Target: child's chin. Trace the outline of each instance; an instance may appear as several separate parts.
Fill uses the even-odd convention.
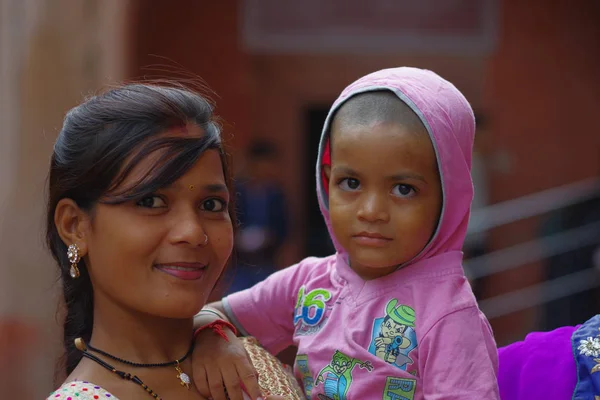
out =
[[[360,270],[367,272],[370,274],[375,274],[380,276],[384,276],[391,273],[395,271],[401,263],[396,263],[395,260],[390,260],[366,258],[358,258],[358,256],[355,260],[353,268],[355,271],[360,273],[354,266],[360,266]]]
[[[357,252],[351,259],[357,264],[361,265],[367,268],[372,269],[392,270],[406,262],[402,259],[394,258],[382,256],[381,254],[368,254],[369,252]]]

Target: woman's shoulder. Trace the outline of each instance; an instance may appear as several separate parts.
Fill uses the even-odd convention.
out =
[[[71,381],[65,383],[60,387],[48,396],[46,400],[95,400],[99,399],[110,400],[118,400],[118,398],[99,386],[87,381]]]

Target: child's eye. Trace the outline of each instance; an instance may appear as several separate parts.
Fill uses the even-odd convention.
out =
[[[145,197],[136,202],[136,205],[140,207],[147,208],[163,208],[167,207],[165,202],[160,196],[156,195],[151,195],[146,197]]]
[[[360,181],[356,179],[352,178],[343,178],[339,183],[340,189],[348,191],[352,191],[356,190],[360,188]]]
[[[399,197],[412,197],[416,192],[416,190],[412,186],[404,184],[397,184],[399,185],[395,185],[392,191],[392,194]]]
[[[212,212],[220,212],[225,211],[227,207],[227,203],[224,200],[216,198],[212,198],[204,201],[201,206],[201,210]]]

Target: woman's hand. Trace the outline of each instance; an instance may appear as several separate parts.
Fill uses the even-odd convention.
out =
[[[230,400],[244,400],[242,390],[244,389],[252,400],[262,400],[263,396],[259,387],[257,374],[241,341],[235,334],[228,329],[225,330],[229,342],[209,328],[199,332],[196,338],[195,350],[192,357],[194,382],[201,395],[216,400],[226,400],[225,389]],[[283,400],[285,399],[271,396],[266,399],[275,400]]]

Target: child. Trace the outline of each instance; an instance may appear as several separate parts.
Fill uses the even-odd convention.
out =
[[[337,250],[335,255],[323,259],[307,258],[296,265],[278,272],[250,289],[229,296],[205,310],[197,318],[203,324],[223,313],[245,335],[254,336],[273,354],[293,344],[299,347],[294,371],[309,399],[498,399],[497,373],[497,353],[491,327],[478,307],[462,268],[462,247],[468,222],[473,191],[470,169],[475,126],[472,109],[461,93],[451,84],[432,72],[413,68],[395,68],[372,73],[351,84],[335,102],[325,122],[317,165],[318,196],[323,214]],[[211,387],[212,397],[219,400],[218,384],[234,388],[232,382],[242,382],[254,392],[253,376],[239,356],[239,342],[230,332],[230,343],[214,337],[212,341],[203,340],[195,359],[194,369],[205,362],[202,349],[210,348],[219,355],[221,371],[195,372],[195,380],[201,390]]]

